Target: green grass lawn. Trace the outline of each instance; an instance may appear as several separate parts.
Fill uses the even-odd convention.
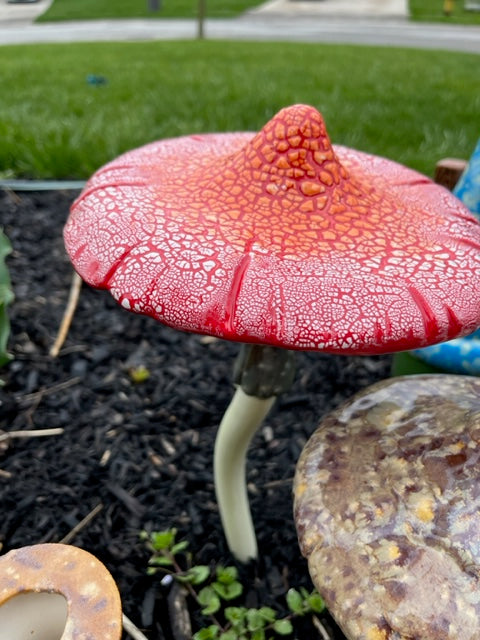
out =
[[[435,161],[445,155],[468,157],[479,135],[480,89],[477,55],[435,51],[287,43],[248,43],[212,41],[180,41],[174,42],[70,44],[0,47],[0,65],[5,91],[0,102],[0,175],[39,178],[86,178],[102,164],[126,150],[155,139],[203,131],[258,130],[279,108],[299,101],[314,105],[324,114],[332,141],[387,156],[431,175]],[[104,77],[107,83],[98,86],[87,83],[89,73]]]
[[[198,10],[198,0],[159,0],[160,11],[149,11],[149,0],[54,0],[50,8],[37,21],[75,20],[102,18],[143,18],[147,17],[166,18],[193,18],[197,16]],[[261,0],[205,0],[208,17],[233,17],[256,5],[260,4]]]
[[[450,23],[480,25],[480,11],[469,11],[464,8],[471,1],[475,2],[478,0],[446,0],[446,5],[444,0],[409,0],[409,4],[411,17],[415,20],[435,22],[440,21]],[[450,3],[451,13],[448,17],[444,13],[444,8]]]
[[[480,25],[480,11],[468,11],[464,8],[471,0],[450,0],[451,6],[451,15],[447,17],[444,13],[444,4],[445,0],[409,0],[410,11],[412,19],[417,20],[434,22],[441,21],[448,23]]]
[[[197,15],[198,7],[198,0],[158,0],[161,8],[158,12],[148,11],[149,0],[54,0],[51,6],[38,20],[43,21],[71,20],[105,18],[134,18],[143,17],[170,18],[193,18]],[[453,10],[450,17],[445,17],[443,12],[444,0],[409,0],[411,16],[414,20],[435,21],[446,21],[451,23],[480,24],[480,12],[465,11],[464,6],[470,0],[452,0]],[[263,0],[205,0],[208,17],[233,17],[254,6],[261,4]]]

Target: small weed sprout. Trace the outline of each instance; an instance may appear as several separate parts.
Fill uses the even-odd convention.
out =
[[[191,640],[273,640],[279,636],[285,636],[293,633],[292,618],[322,612],[325,607],[322,597],[315,590],[310,593],[304,588],[288,590],[286,599],[290,614],[280,619],[275,610],[267,606],[256,609],[239,606],[226,606],[230,602],[237,600],[243,594],[243,586],[238,580],[238,572],[235,566],[218,566],[213,569],[205,565],[193,565],[187,541],[176,542],[176,529],[148,533],[142,531],[141,536],[152,553],[147,571],[149,575],[161,571],[184,586],[209,623],[194,634]]]

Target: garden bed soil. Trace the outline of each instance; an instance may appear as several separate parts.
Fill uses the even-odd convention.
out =
[[[148,318],[133,315],[117,306],[108,293],[83,286],[71,329],[58,358],[49,356],[67,301],[73,273],[63,247],[62,230],[75,192],[4,192],[0,192],[0,222],[14,247],[8,261],[15,297],[9,310],[11,329],[9,348],[14,360],[0,371],[0,430],[62,428],[63,434],[41,438],[10,439],[0,452],[0,542],[3,552],[25,545],[66,540],[95,554],[108,567],[118,585],[126,615],[152,640],[178,640],[172,632],[161,575],[146,575],[149,554],[139,532],[177,528],[177,539],[188,539],[196,564],[233,564],[222,534],[214,494],[212,464],[213,447],[217,426],[232,395],[231,372],[238,344],[177,332]],[[261,560],[239,569],[246,590],[243,602],[252,607],[268,605],[285,612],[285,594],[290,587],[312,587],[305,562],[299,551],[292,514],[291,484],[296,461],[306,441],[324,414],[360,389],[389,375],[390,357],[343,357],[299,352],[296,377],[292,389],[281,397],[253,442],[248,461],[248,483]],[[321,636],[308,618],[295,636],[311,639]],[[326,613],[320,617],[332,640],[342,640],[342,635]],[[150,375],[141,384],[132,380],[132,369],[143,365]],[[74,534],[75,527],[90,513],[92,518]],[[198,617],[192,613],[193,628],[198,628]]]

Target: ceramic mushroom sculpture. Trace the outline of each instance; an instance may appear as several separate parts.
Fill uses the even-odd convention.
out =
[[[208,334],[249,345],[236,374],[237,394],[220,427],[214,454],[215,482],[221,517],[230,549],[240,561],[257,556],[257,550],[245,486],[245,452],[251,437],[274,400],[292,377],[291,350],[315,350],[341,354],[377,354],[423,346],[472,332],[480,322],[480,310],[475,300],[480,289],[480,227],[465,207],[448,192],[421,175],[394,162],[330,143],[321,113],[309,105],[296,105],[283,109],[258,132],[196,135],[160,141],[130,152],[97,171],[73,206],[64,233],[66,247],[76,270],[91,286],[108,289],[124,308],[185,331]]]
[[[99,640],[120,640],[122,632],[122,615],[120,597],[112,576],[97,558],[80,548],[62,544],[50,543],[29,546],[13,550],[0,557],[0,640]]]
[[[421,349],[413,350],[412,355],[444,372],[474,375],[480,375],[480,329],[473,333],[474,334]],[[461,200],[474,215],[480,220],[480,141],[479,141],[465,169],[462,173],[458,182],[453,188],[454,195]]]
[[[480,378],[441,374],[390,379],[367,388],[325,418],[307,443],[298,462],[294,486],[296,523],[302,552],[307,558],[312,579],[349,640],[478,640],[480,636],[480,547],[478,543],[480,526]]]

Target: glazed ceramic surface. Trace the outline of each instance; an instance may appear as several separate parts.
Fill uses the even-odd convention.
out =
[[[307,105],[294,105],[279,112],[257,133],[204,134],[159,141],[128,153],[97,171],[73,206],[65,231],[66,248],[78,273],[91,285],[108,289],[123,307],[183,330],[210,334],[227,339],[297,349],[325,350],[330,352],[374,354],[422,347],[470,333],[480,325],[480,310],[474,299],[480,288],[480,226],[457,198],[422,175],[395,162],[331,143],[321,113]]]
[[[480,375],[480,329],[471,335],[422,349],[411,351],[415,356],[428,363],[445,371],[455,373],[463,373],[473,375]],[[453,191],[454,195],[460,199],[480,221],[480,139],[467,167]],[[477,299],[480,298],[480,292],[477,292]]]
[[[58,594],[65,599],[67,607],[67,615],[63,625],[65,629],[59,640],[120,640],[122,632],[122,613],[119,592],[111,575],[106,568],[96,557],[84,550],[70,545],[47,543],[15,549],[0,557],[0,613],[3,605],[12,605],[17,596],[23,597],[36,594]],[[44,616],[33,615],[28,634],[4,639],[14,640],[18,637],[45,638],[45,629],[49,623],[49,616],[54,615],[52,609],[44,603]],[[24,610],[19,612],[23,625],[26,610],[23,606]],[[12,621],[12,610],[8,615],[10,627],[15,627]]]

